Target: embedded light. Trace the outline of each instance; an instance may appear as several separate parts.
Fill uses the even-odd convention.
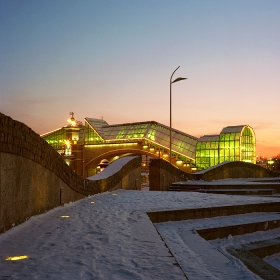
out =
[[[93,204],[96,202],[92,201],[89,203]]]
[[[114,193],[111,195],[116,196],[119,194]]]
[[[60,217],[62,218],[69,218],[71,216],[64,215],[62,216]]]
[[[26,259],[29,257],[26,255],[23,255],[19,256],[11,256],[6,258],[5,260],[14,261],[15,260],[19,260]]]
[[[70,141],[69,140],[65,140],[65,144],[69,150],[70,147]]]

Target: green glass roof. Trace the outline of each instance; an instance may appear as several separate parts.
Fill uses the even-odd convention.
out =
[[[131,123],[111,125],[107,125],[109,124],[103,120],[99,120],[90,118],[85,118],[86,122],[88,122],[93,129],[106,141],[111,141],[135,139],[142,139],[153,142],[169,150],[170,132],[169,127],[154,121]],[[172,128],[172,138],[173,142],[172,150],[179,153],[191,158],[195,158],[195,153],[197,138],[188,134],[182,132]]]
[[[85,119],[94,129],[104,140],[104,130],[103,128],[109,125],[108,124],[108,123],[102,119],[89,118],[85,118]]]

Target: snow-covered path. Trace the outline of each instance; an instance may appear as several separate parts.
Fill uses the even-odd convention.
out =
[[[32,217],[24,223],[0,235],[0,279],[106,279],[186,279],[182,270],[176,265],[176,261],[169,251],[155,227],[146,215],[147,211],[194,208],[237,204],[256,203],[262,201],[280,201],[276,198],[262,197],[250,197],[217,195],[193,193],[133,191],[118,190],[114,192],[99,194],[52,210],[44,214]],[[18,261],[6,261],[6,257],[14,255],[27,255],[29,258]]]

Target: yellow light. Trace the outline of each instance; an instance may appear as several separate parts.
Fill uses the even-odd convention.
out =
[[[111,195],[116,196],[119,194],[114,193]]]
[[[70,146],[70,141],[68,140],[63,141],[65,142],[65,144],[67,147],[69,149],[71,145]]]
[[[5,260],[9,260],[13,261],[14,260],[19,260],[26,259],[29,257],[27,255],[23,255],[21,256],[11,256],[6,258]]]
[[[93,204],[96,202],[92,201],[89,203]]]
[[[71,216],[64,215],[62,216],[60,217],[62,218],[69,218]]]

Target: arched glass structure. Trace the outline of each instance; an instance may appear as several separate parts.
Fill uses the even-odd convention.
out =
[[[256,146],[255,135],[253,130],[250,126],[246,125],[242,125],[238,126],[229,126],[223,129],[219,135],[207,135],[200,138],[198,140],[196,151],[196,164],[199,168],[204,169],[225,161],[243,161],[247,162],[256,163]]]

